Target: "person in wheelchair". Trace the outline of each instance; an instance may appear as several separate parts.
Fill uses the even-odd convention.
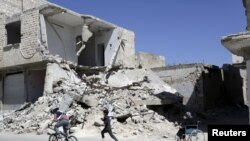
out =
[[[190,113],[192,112],[186,112],[183,117],[183,122],[181,126],[181,127],[177,133],[177,137],[178,135],[180,139],[185,139],[185,134],[188,135],[190,135],[196,128],[197,130],[197,125],[193,118],[192,114]]]

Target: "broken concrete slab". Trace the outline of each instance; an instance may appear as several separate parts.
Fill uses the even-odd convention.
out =
[[[69,71],[66,70],[61,68],[59,64],[53,63],[48,63],[47,65],[45,81],[44,92],[47,93],[53,93],[53,82],[56,82],[60,80],[61,79],[66,79],[71,81],[75,83],[79,83],[81,80],[78,78],[77,77],[75,72],[69,68],[70,67],[66,64],[65,63],[63,67],[65,67],[69,70],[70,69],[70,71]]]
[[[91,96],[85,95],[82,97],[81,103],[82,102],[88,106],[90,107],[94,107],[98,106],[99,103],[96,97],[95,96]]]
[[[148,88],[153,88],[154,94],[157,94],[163,92],[168,92],[173,94],[177,92],[174,88],[172,88],[167,84],[160,79],[155,73],[148,69],[135,69],[129,70],[123,69],[125,70],[120,70],[116,72],[114,72],[109,76],[108,83],[107,85],[113,87],[121,87],[134,84],[132,83],[144,80],[144,77],[147,76],[147,77],[150,82],[151,83],[143,83],[141,87],[143,88],[147,87]]]

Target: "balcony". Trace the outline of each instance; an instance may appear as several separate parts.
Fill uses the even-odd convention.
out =
[[[250,32],[240,32],[242,33],[234,34],[222,37],[221,42],[223,45],[225,47],[231,52],[236,55],[241,56],[242,56],[246,59],[250,59]]]

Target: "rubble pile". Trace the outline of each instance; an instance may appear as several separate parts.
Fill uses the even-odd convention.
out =
[[[2,124],[0,127],[0,132],[1,130],[19,133],[30,133],[28,132],[46,133],[48,125],[51,121],[52,115],[49,113],[50,109],[57,107],[71,117],[74,117],[71,122],[74,130],[80,133],[86,132],[99,133],[102,128],[103,123],[101,119],[103,116],[102,110],[105,108],[109,109],[109,116],[113,117],[112,124],[113,132],[125,136],[144,134],[157,136],[156,135],[176,134],[177,129],[173,123],[169,122],[165,117],[158,114],[154,111],[147,108],[147,103],[156,104],[164,100],[160,99],[156,95],[161,92],[170,93],[174,96],[175,91],[155,77],[153,73],[144,69],[131,70],[121,69],[116,72],[112,72],[106,76],[104,73],[89,76],[83,75],[80,81],[74,81],[74,79],[68,79],[65,77],[53,81],[53,92],[49,93],[45,92],[43,96],[38,99],[34,104],[27,103],[22,107],[14,112],[4,116]],[[74,71],[68,67],[64,67],[60,70],[68,72]]]
[[[0,124],[3,124],[0,128],[2,131],[20,133],[27,133],[35,131],[45,130],[47,127],[52,117],[49,113],[51,107],[54,107],[59,104],[63,97],[63,95],[48,95],[46,96],[41,97],[33,104],[27,103],[23,106],[21,107],[26,107],[25,109],[21,108],[12,113],[5,115],[4,114],[3,120]]]

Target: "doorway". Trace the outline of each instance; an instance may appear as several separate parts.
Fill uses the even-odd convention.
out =
[[[17,73],[13,74],[8,74],[4,79],[4,88],[3,109],[7,111],[14,110],[18,108],[24,103],[25,103],[26,99],[25,92],[24,75],[23,73]]]
[[[97,65],[100,66],[104,66],[105,64],[105,54],[104,56],[105,48],[104,43],[100,44],[98,44],[97,47]]]

